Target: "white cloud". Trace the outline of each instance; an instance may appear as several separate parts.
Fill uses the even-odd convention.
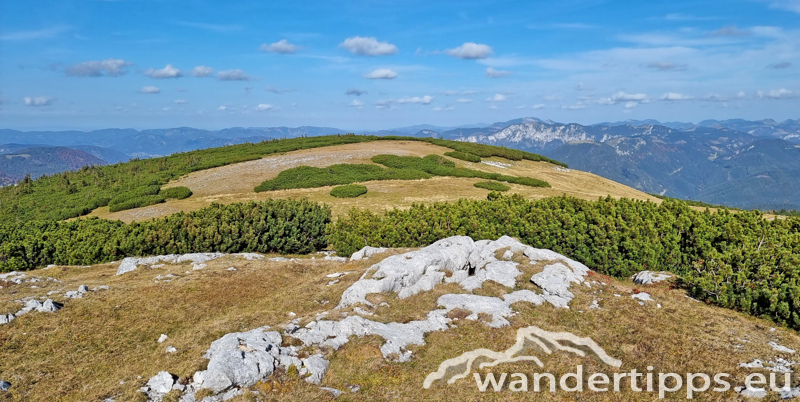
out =
[[[634,94],[630,94],[623,92],[618,92],[613,94],[610,99],[615,102],[628,101],[635,101],[640,102],[648,100],[646,94],[640,93]]]
[[[186,104],[189,102],[183,99],[178,99],[173,102],[176,104]]]
[[[47,96],[41,96],[37,97],[24,97],[23,100],[25,105],[30,106],[47,106],[51,104],[54,100],[54,98]]]
[[[512,74],[510,71],[497,70],[491,67],[487,67],[486,71],[486,75],[489,77],[494,78],[506,77]]]
[[[353,99],[353,100],[348,106],[352,107],[363,108],[363,106],[366,104],[356,99]]]
[[[521,105],[520,105],[515,108],[517,109],[522,109],[527,108],[527,105],[525,104]]]
[[[470,95],[477,94],[477,91],[471,91],[473,90],[466,91],[448,90],[440,93],[443,95],[448,96],[466,95]]]
[[[800,1],[796,0],[773,0],[769,3],[771,8],[788,10],[796,13],[800,13]]]
[[[639,102],[632,101],[630,102],[626,102],[624,106],[625,109],[632,109],[639,105]]]
[[[507,100],[507,98],[505,95],[501,94],[495,94],[495,95],[490,97],[486,99],[486,101],[493,102],[499,102]]]
[[[549,95],[542,98],[546,101],[557,101],[562,99],[562,97],[558,95]]]
[[[784,88],[772,90],[766,92],[764,91],[757,91],[756,96],[758,98],[781,99],[787,99],[794,98],[800,96],[800,94],[796,91],[788,90]]]
[[[339,47],[347,50],[353,54],[369,56],[388,55],[395,54],[398,50],[396,46],[387,42],[380,42],[374,37],[365,37],[355,36],[344,40],[339,46]]]
[[[141,88],[140,93],[147,94],[156,94],[160,93],[160,89],[158,87],[152,86],[145,86]]]
[[[217,108],[217,111],[224,111],[228,110],[228,107],[224,105],[222,105]]]
[[[39,30],[34,30],[10,32],[0,35],[0,41],[21,41],[55,37],[71,28],[64,26],[57,26],[55,27],[47,28]]]
[[[499,108],[499,107],[495,105],[490,105],[488,109],[493,110],[498,110]]]
[[[297,49],[296,45],[289,43],[285,38],[277,42],[269,44],[262,44],[259,50],[267,52],[281,54],[294,54]]]
[[[111,58],[99,61],[88,61],[76,64],[66,69],[66,74],[70,76],[94,77],[107,76],[119,76],[127,73],[126,67],[134,63],[132,63],[121,59],[114,59]]]
[[[275,109],[275,106],[274,106],[270,104],[260,104],[254,108],[257,111],[266,111]]]
[[[198,77],[207,77],[213,74],[213,68],[200,65],[202,66],[197,66],[192,69],[192,72],[193,76]]]
[[[447,111],[454,111],[455,109],[455,107],[447,105],[448,106],[440,107],[436,107],[432,108],[432,111],[436,112]]]
[[[683,93],[668,92],[670,93],[666,93],[659,98],[659,100],[664,101],[680,101],[689,100],[693,99],[693,97],[688,95],[682,94]]]
[[[250,77],[243,71],[239,69],[234,69],[230,70],[220,71],[217,74],[217,79],[223,81],[245,81],[250,80]]]
[[[466,42],[458,47],[451,49],[446,49],[445,53],[453,57],[464,59],[484,59],[493,54],[493,50],[489,45],[483,44],[479,44],[472,42]]]
[[[563,105],[562,104],[561,109],[570,110],[578,110],[585,109],[586,107],[586,105],[582,103],[575,103],[577,104],[567,105]]]
[[[395,101],[391,100],[380,100],[375,103],[377,109],[387,109],[391,107],[393,102]]]
[[[422,97],[407,97],[398,99],[397,102],[403,104],[403,103],[407,103],[426,104],[424,105],[430,104],[433,100],[434,98],[428,95],[426,95]]]
[[[364,75],[364,78],[373,79],[393,79],[397,77],[397,73],[390,69],[381,68],[375,70],[370,73]]]
[[[367,94],[367,91],[356,88],[350,88],[344,93],[347,95],[361,96],[362,95]]]
[[[169,111],[172,110],[168,107],[163,107],[162,110],[165,111]]]
[[[460,98],[456,100],[456,102],[461,103],[469,103],[473,102],[473,100],[468,98]]]
[[[152,68],[145,70],[143,74],[152,78],[159,79],[174,78],[178,78],[183,76],[183,72],[170,64],[168,64],[162,69],[152,69]]]
[[[546,107],[544,104],[536,104],[531,107],[534,109],[542,109]]]

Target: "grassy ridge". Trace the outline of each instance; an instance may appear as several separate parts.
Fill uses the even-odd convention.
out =
[[[110,200],[123,193],[140,190],[152,186],[161,186],[174,179],[191,172],[258,159],[268,155],[312,148],[383,140],[416,141],[426,142],[485,157],[498,156],[516,160],[524,159],[562,164],[539,155],[505,148],[437,139],[393,136],[384,137],[372,136],[360,136],[349,134],[314,137],[307,137],[242,144],[175,154],[164,157],[141,160],[137,159],[116,165],[86,167],[76,171],[41,177],[35,180],[27,178],[17,185],[0,188],[0,222],[22,222],[35,219],[62,220],[84,215],[99,207],[109,205]]]
[[[436,176],[441,176],[479,178],[510,182],[535,187],[550,187],[549,183],[536,179],[525,177],[509,176],[455,167],[455,163],[439,155],[428,155],[422,158],[417,157],[388,155],[377,155],[371,158],[373,162],[387,166],[388,169],[373,165],[359,164],[340,164],[322,168],[301,166],[280,172],[275,178],[264,181],[253,190],[257,192],[302,188],[311,188],[335,185],[344,185],[359,182],[382,180],[411,180],[426,179]]]

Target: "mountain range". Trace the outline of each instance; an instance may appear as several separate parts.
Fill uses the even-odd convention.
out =
[[[357,131],[326,127],[281,127],[251,128],[237,127],[220,130],[205,130],[186,127],[147,130],[111,129],[89,131],[31,132],[0,130],[0,142],[10,142],[0,146],[0,154],[5,156],[0,172],[6,184],[27,169],[33,176],[77,168],[81,161],[87,164],[114,163],[137,157],[147,158],[185,151],[279,138],[326,135],[349,132],[377,135],[405,135],[440,138],[504,146],[543,154],[580,170],[588,171],[650,193],[748,209],[800,209],[800,119],[778,122],[770,119],[753,121],[739,119],[702,121],[698,123],[662,122],[654,120],[633,120],[585,125],[571,123],[567,124],[527,117],[503,122],[448,127],[423,124],[376,131]],[[64,147],[87,155],[69,154],[69,163],[41,163],[44,153],[65,154],[59,147]],[[9,156],[25,152],[39,157],[27,159]],[[26,161],[40,161],[30,167],[24,166]],[[50,156],[51,161],[61,158]]]

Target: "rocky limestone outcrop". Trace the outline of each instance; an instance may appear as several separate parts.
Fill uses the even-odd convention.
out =
[[[136,270],[140,265],[151,266],[163,263],[177,264],[185,262],[192,262],[196,268],[207,262],[229,255],[238,256],[250,260],[261,260],[265,256],[255,253],[240,253],[236,254],[214,253],[191,253],[189,254],[178,255],[174,254],[146,257],[127,257],[123,259],[118,268],[116,275],[121,275]]]
[[[635,283],[641,285],[649,285],[664,281],[674,277],[674,275],[664,272],[642,271],[630,277]]]

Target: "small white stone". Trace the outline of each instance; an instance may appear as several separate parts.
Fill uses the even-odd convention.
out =
[[[166,350],[167,353],[176,353],[178,350],[174,347],[170,345],[170,346],[167,347]]]
[[[158,343],[162,343],[168,339],[168,336],[165,334],[161,334],[158,340]]]

